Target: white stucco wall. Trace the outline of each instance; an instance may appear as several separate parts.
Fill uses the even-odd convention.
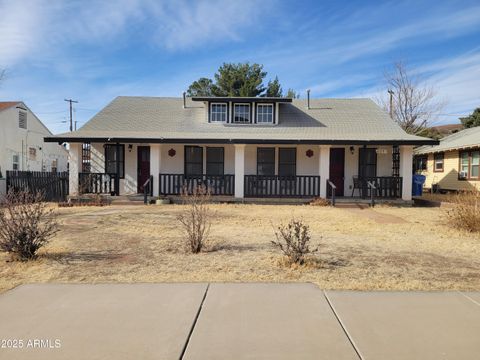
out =
[[[52,134],[29,109],[22,105],[27,111],[27,129],[19,128],[19,110],[15,105],[0,112],[0,167],[4,176],[6,176],[6,170],[13,170],[13,156],[18,155],[19,159],[18,170],[43,171],[51,171],[54,160],[57,160],[57,171],[67,171],[68,154],[64,147],[55,143],[45,143],[43,138]],[[29,148],[36,148],[36,154],[35,159],[31,159],[29,155]]]

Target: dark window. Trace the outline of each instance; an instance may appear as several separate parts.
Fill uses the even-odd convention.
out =
[[[83,143],[82,146],[82,168],[81,172],[86,173],[90,173],[91,171],[91,147],[90,143]]]
[[[279,148],[279,153],[278,176],[296,176],[296,148]]]
[[[257,175],[266,175],[271,176],[275,175],[275,148],[257,148]]]
[[[427,170],[427,164],[428,156],[423,155],[421,156],[416,156],[414,159],[414,168],[415,172]]]
[[[206,163],[206,175],[224,175],[224,147],[207,147],[206,152],[207,156]]]
[[[106,144],[105,147],[105,173],[112,174],[117,174],[117,167],[119,170],[119,178],[124,178],[124,172],[125,168],[124,164],[125,152],[125,148],[123,144]]]
[[[27,129],[27,113],[23,111],[19,111],[19,127],[25,129]]]
[[[359,177],[362,178],[376,177],[377,165],[377,156],[376,149],[368,148],[359,148]]]
[[[185,176],[197,176],[203,174],[203,148],[196,146],[185,146]]]
[[[443,152],[441,153],[435,153],[434,156],[434,172],[443,172],[444,168],[444,154]]]

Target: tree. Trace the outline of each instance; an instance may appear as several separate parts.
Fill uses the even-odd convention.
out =
[[[214,85],[212,80],[207,78],[203,77],[196,81],[195,81],[191,84],[187,90],[187,95],[191,97],[192,96],[212,96],[213,94],[213,89]]]
[[[435,115],[443,108],[443,104],[435,99],[436,94],[433,88],[429,86],[417,76],[413,76],[409,74],[405,65],[401,61],[394,64],[394,71],[385,74],[385,78],[388,89],[393,91],[392,98],[392,109],[390,109],[390,99],[379,99],[379,104],[387,111],[391,112],[392,117],[407,133],[414,134],[419,134],[427,127]]]
[[[262,65],[254,63],[253,64],[247,63],[223,63],[214,75],[214,80],[207,78],[201,78],[191,84],[187,91],[188,96],[221,96],[244,97],[270,96],[283,97],[283,91],[280,83],[278,77],[268,82],[266,87],[263,82],[267,74]],[[299,96],[290,88],[288,94],[293,98]]]
[[[476,108],[472,113],[472,114],[466,117],[460,118],[461,123],[463,124],[464,128],[470,128],[480,126],[480,108]]]
[[[263,66],[255,63],[251,65],[247,62],[242,64],[224,63],[218,70],[214,77],[216,81],[214,90],[213,92],[215,96],[232,96],[255,97],[260,95],[265,91],[265,87],[263,85],[263,80],[267,74],[267,72],[263,71]]]
[[[283,91],[277,75],[273,81],[270,80],[268,83],[265,95],[267,97],[282,97],[283,95]]]
[[[286,98],[296,99],[300,98],[300,94],[298,93],[294,90],[290,88],[289,88],[286,95]]]

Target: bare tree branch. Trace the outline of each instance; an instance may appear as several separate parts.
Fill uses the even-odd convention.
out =
[[[409,74],[408,70],[404,63],[400,62],[395,62],[393,71],[385,73],[385,79],[388,90],[393,91],[392,108],[392,117],[407,133],[414,134],[420,134],[429,126],[435,117],[435,114],[439,113],[445,104],[436,99],[436,93],[433,87],[428,85],[417,76]],[[390,99],[383,98],[378,100],[379,105],[383,107],[386,111],[390,112]]]

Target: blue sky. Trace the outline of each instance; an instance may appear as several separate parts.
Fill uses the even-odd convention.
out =
[[[284,88],[293,88],[304,96],[306,89],[311,89],[313,97],[377,97],[384,93],[383,77],[395,61],[406,61],[411,71],[421,76],[436,89],[438,99],[446,103],[445,107],[435,120],[438,124],[456,122],[459,114],[467,114],[480,105],[480,3],[476,1],[359,1],[343,2],[252,0],[230,1],[170,1],[148,0],[86,1],[0,0],[0,68],[6,68],[8,74],[0,87],[0,100],[23,100],[54,133],[67,131],[68,108],[63,98],[72,98],[79,101],[75,114],[80,126],[118,95],[179,96],[191,82],[202,76],[211,77],[222,62],[255,62],[263,64],[270,77],[278,76]]]

